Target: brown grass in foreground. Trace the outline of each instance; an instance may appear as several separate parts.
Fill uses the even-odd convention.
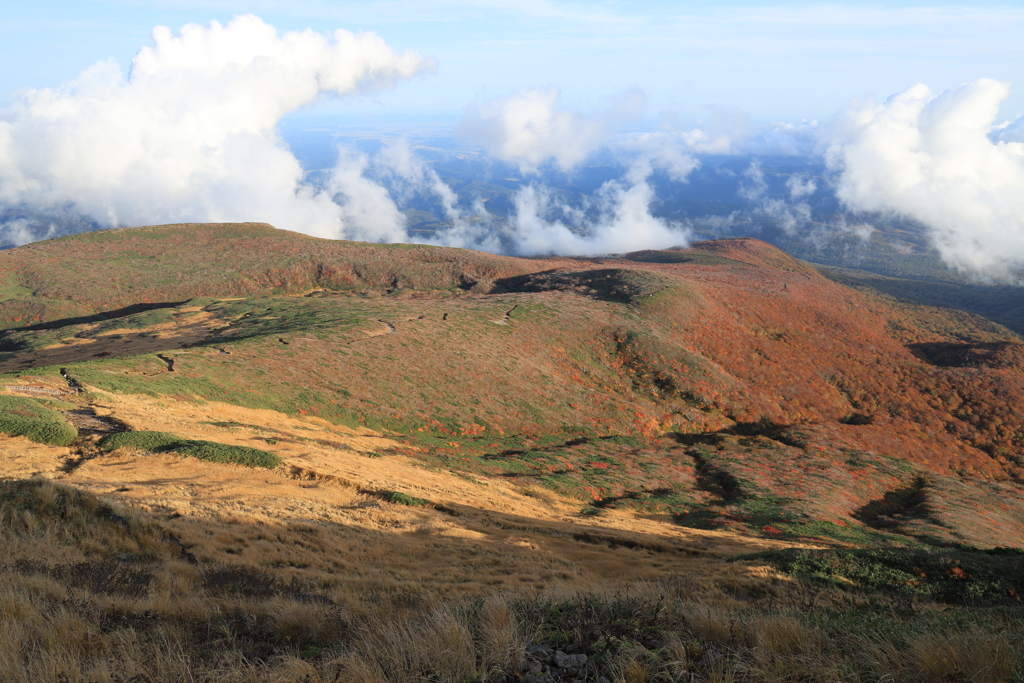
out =
[[[475,585],[464,591],[448,589],[458,574],[422,582],[402,580],[417,539],[363,530],[363,548],[331,545],[338,529],[326,524],[270,524],[211,516],[166,518],[40,478],[0,482],[0,542],[6,550],[0,562],[0,667],[5,681],[133,682],[210,681],[496,681],[533,680],[686,681],[997,681],[1022,679],[1020,643],[1024,628],[1020,610],[954,608],[824,589],[742,563],[728,563],[711,556],[683,558],[656,578],[619,579],[579,567],[522,587]],[[556,652],[586,656],[587,666],[558,669]],[[512,570],[542,574],[546,568],[525,561]],[[420,575],[450,569],[425,559]],[[484,552],[481,571],[503,559]]]

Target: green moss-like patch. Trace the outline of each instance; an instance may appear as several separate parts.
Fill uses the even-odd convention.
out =
[[[132,431],[111,434],[104,437],[98,445],[105,450],[110,451],[125,447],[135,448],[155,452],[167,449],[169,447],[184,441],[181,437],[170,433],[155,431]]]
[[[395,504],[410,506],[414,507],[432,505],[433,503],[429,500],[413,496],[396,491],[389,491],[382,494],[382,498],[388,502]]]
[[[36,442],[58,446],[69,446],[78,435],[77,428],[66,422],[60,413],[45,407],[33,399],[13,396],[0,396],[0,432],[12,436],[24,436]]]
[[[283,462],[279,456],[269,452],[253,448],[223,444],[209,441],[184,439],[171,433],[151,431],[135,431],[108,435],[99,442],[100,447],[109,451],[124,447],[138,448],[152,452],[173,452],[183,455],[213,462],[235,464],[251,467],[275,468]]]

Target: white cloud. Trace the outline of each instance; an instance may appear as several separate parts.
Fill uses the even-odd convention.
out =
[[[636,133],[625,136],[619,145],[626,148],[653,149],[668,147],[690,154],[782,156],[807,156],[813,154],[819,146],[820,129],[817,121],[803,121],[798,123],[778,122],[759,127],[754,127],[748,116],[740,110],[717,106],[708,106],[711,115],[707,121],[702,121],[691,127],[680,125],[673,113],[663,113],[659,130],[652,132]]]
[[[395,140],[384,146],[374,158],[372,164],[375,174],[387,187],[391,197],[401,204],[406,204],[418,197],[424,199],[440,208],[443,220],[448,226],[426,242],[434,244],[475,249],[498,253],[506,250],[507,245],[503,243],[497,229],[495,218],[486,209],[483,202],[477,197],[468,211],[460,207],[458,196],[423,159],[417,156],[405,140]]]
[[[516,212],[509,227],[508,241],[514,245],[514,251],[522,255],[619,253],[648,248],[659,249],[687,245],[690,231],[685,226],[654,217],[649,208],[654,198],[654,190],[647,181],[654,169],[651,160],[641,159],[633,164],[622,179],[605,182],[596,195],[599,218],[587,222],[583,229],[571,227],[571,222],[554,218],[557,213],[572,219],[574,212],[572,208],[562,206],[542,187],[531,184],[518,192],[515,200]]]
[[[0,112],[0,202],[31,207],[43,212],[70,205],[104,227],[180,221],[262,221],[319,236],[390,240],[405,234],[358,203],[369,187],[356,187],[355,168],[337,169],[331,189],[353,204],[342,207],[328,194],[305,185],[299,163],[281,141],[274,127],[285,114],[310,104],[326,94],[350,95],[383,89],[431,68],[434,64],[413,52],[397,54],[373,33],[354,34],[341,29],[325,36],[308,30],[281,34],[256,16],[237,16],[229,24],[186,25],[177,36],[162,26],[153,30],[154,44],[137,52],[126,79],[115,62],[100,62],[60,89],[26,90],[12,107]]]
[[[954,267],[994,277],[1006,277],[1011,269],[1024,263],[1024,143],[990,139],[1000,103],[1008,96],[1009,85],[985,78],[935,96],[925,85],[916,85],[882,103],[853,101],[847,108],[826,156],[830,167],[839,172],[837,195],[847,207],[856,211],[894,213],[914,218],[930,228],[933,241],[945,260]]]
[[[682,181],[697,163],[674,154],[641,156],[634,159],[622,178],[606,182],[590,197],[571,204],[561,199],[558,193],[539,183],[532,183],[520,188],[513,197],[513,211],[506,217],[491,215],[478,197],[466,208],[454,191],[403,141],[394,141],[360,166],[349,162],[343,167],[355,169],[349,180],[355,184],[366,182],[364,173],[369,167],[391,195],[373,195],[382,215],[391,216],[389,220],[400,221],[401,215],[397,207],[416,199],[425,200],[440,208],[446,226],[426,242],[441,245],[520,255],[575,255],[625,252],[645,248],[662,248],[687,244],[689,233],[685,227],[653,216],[649,208],[656,197],[648,180],[655,168],[662,168]]]
[[[801,174],[797,174],[792,176],[787,180],[786,185],[792,199],[797,200],[812,195],[817,189],[817,183],[812,179],[807,178]]]
[[[524,173],[536,172],[543,164],[552,163],[562,170],[568,170],[577,165],[606,142],[611,127],[642,112],[647,102],[641,91],[629,90],[606,111],[589,116],[559,106],[560,92],[554,87],[523,90],[508,98],[499,98],[475,104],[468,109],[456,133],[463,140],[481,146],[491,155],[504,161],[517,164]]]
[[[46,239],[55,236],[55,225],[40,226],[25,218],[18,218],[0,224],[0,245],[9,245],[20,246],[42,239]]]

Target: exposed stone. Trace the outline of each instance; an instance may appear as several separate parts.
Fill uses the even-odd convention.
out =
[[[527,648],[526,653],[528,657],[541,661],[546,662],[551,659],[553,652],[551,647],[544,645],[535,645]]]

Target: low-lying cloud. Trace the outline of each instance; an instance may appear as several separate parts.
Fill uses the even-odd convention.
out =
[[[346,96],[383,89],[433,68],[433,62],[413,52],[396,53],[375,34],[289,32],[282,35],[255,15],[239,16],[227,24],[188,25],[177,35],[160,26],[153,31],[154,45],[138,51],[126,79],[114,61],[100,62],[60,89],[29,90],[0,115],[0,203],[17,212],[53,215],[70,206],[102,227],[184,221],[264,221],[317,236],[385,240],[403,239],[404,234],[360,209],[361,197],[375,189],[358,181],[359,166],[340,166],[326,191],[304,184],[302,168],[275,131],[281,117],[328,94]],[[46,232],[47,226],[22,217],[7,223],[7,239],[21,242]],[[335,202],[331,192],[343,194],[346,202]]]
[[[745,180],[741,184],[738,192],[739,196],[755,205],[754,214],[768,219],[773,222],[786,234],[792,236],[797,234],[799,229],[810,222],[812,213],[810,205],[804,201],[789,201],[769,195],[767,182],[760,163],[755,160],[743,173]],[[789,178],[786,184],[791,199],[798,200],[813,194],[816,189],[816,182],[799,175],[794,175]]]
[[[892,213],[914,218],[928,227],[934,244],[946,262],[957,268],[996,277],[1006,276],[1013,268],[1024,263],[1024,143],[1012,140],[1013,127],[998,131],[995,124],[999,105],[1008,95],[1009,84],[984,79],[935,96],[925,85],[916,85],[880,104],[872,102],[852,102],[844,113],[826,156],[829,166],[838,173],[837,197],[853,211]]]
[[[641,158],[632,165],[622,179],[605,182],[595,195],[597,218],[587,218],[585,227],[578,224],[581,220],[576,209],[553,200],[551,193],[541,186],[530,185],[520,190],[515,197],[516,212],[509,228],[510,238],[519,254],[594,254],[619,253],[643,249],[662,249],[674,246],[687,246],[691,232],[687,226],[656,217],[650,212],[655,193],[648,180],[654,171],[654,160]]]

